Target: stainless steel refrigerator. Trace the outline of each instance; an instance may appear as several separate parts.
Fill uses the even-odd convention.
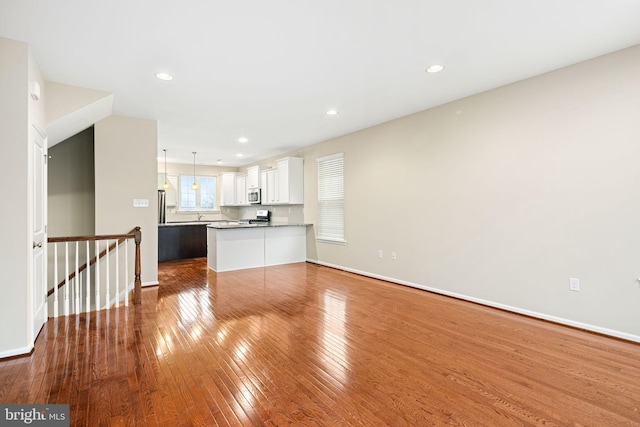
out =
[[[158,190],[158,223],[162,224],[166,223],[166,194],[165,190]]]

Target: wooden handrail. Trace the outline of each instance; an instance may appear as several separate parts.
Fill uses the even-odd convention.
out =
[[[135,228],[132,231],[126,234],[99,235],[85,236],[58,237],[48,238],[49,243],[69,242],[82,241],[87,241],[108,240],[118,239],[122,241],[126,239],[133,238],[135,237]]]
[[[129,239],[133,238],[136,246],[135,256],[134,304],[141,304],[141,268],[140,257],[141,227],[136,227],[128,233],[122,234],[84,236],[59,237],[47,238],[48,243],[72,242],[81,241],[87,241],[110,240],[117,239],[117,242],[110,245],[109,248],[102,251],[91,259],[89,263],[89,267],[95,264],[97,260],[106,256],[107,252],[111,252],[118,245]],[[56,288],[60,289],[68,282],[75,278],[77,272],[73,271],[68,278],[62,281],[47,292],[47,297],[51,296],[55,291]],[[78,268],[78,273],[82,272],[88,268],[87,263]]]

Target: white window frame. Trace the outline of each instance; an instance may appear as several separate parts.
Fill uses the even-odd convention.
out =
[[[183,180],[187,181],[189,188],[193,183],[194,178],[193,175],[182,175],[179,175],[178,184],[178,202],[177,204],[179,213],[190,213],[205,212],[209,213],[220,212],[218,204],[217,184],[218,186],[217,176],[197,175],[195,177],[195,181],[199,188],[195,192],[196,204],[195,208],[182,208],[182,194]],[[201,182],[201,178],[213,179],[214,203],[214,208],[201,208],[201,191],[202,187]]]
[[[344,226],[344,153],[338,153],[331,155],[317,158],[318,200],[318,223],[316,241],[340,244],[346,244]]]

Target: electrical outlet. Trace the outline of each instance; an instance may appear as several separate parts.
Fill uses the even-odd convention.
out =
[[[391,252],[391,258],[392,260],[396,260],[397,259],[397,255],[395,251]]]
[[[569,287],[570,290],[573,291],[580,291],[580,283],[579,279],[575,278],[570,278]]]
[[[378,258],[381,259],[383,258],[383,252],[384,251],[380,250],[378,252]]]

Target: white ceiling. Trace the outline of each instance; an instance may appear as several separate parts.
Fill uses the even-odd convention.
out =
[[[224,165],[239,166],[328,139],[640,43],[640,0],[549,0],[527,1],[501,0],[233,0],[189,0],[182,2],[131,0],[88,1],[84,0],[0,0],[0,37],[27,42],[46,80],[114,93],[114,114],[158,120],[158,152],[166,148],[169,162],[191,163],[196,150],[198,164],[214,164],[221,158]],[[424,68],[437,62],[447,67],[440,74],[427,74]],[[176,77],[170,83],[155,79],[155,72],[167,71]],[[335,117],[324,115],[330,107],[340,111]],[[249,138],[249,143],[238,143],[240,135]]]

